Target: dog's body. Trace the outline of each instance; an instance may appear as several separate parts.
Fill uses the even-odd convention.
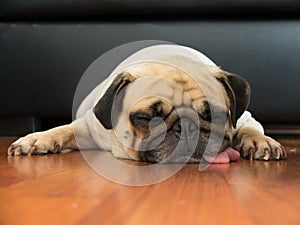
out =
[[[9,155],[31,154],[53,152],[59,152],[65,149],[93,149],[98,148],[110,151],[116,157],[150,162],[171,161],[200,162],[203,156],[213,156],[231,147],[242,153],[243,157],[251,159],[286,159],[286,152],[278,142],[264,135],[262,126],[246,111],[250,96],[250,91],[248,83],[240,77],[226,72],[213,65],[204,65],[188,57],[169,56],[167,63],[161,59],[157,61],[151,60],[142,61],[136,64],[131,64],[114,73],[106,80],[96,87],[83,101],[76,114],[76,119],[73,123],[46,131],[31,134],[19,139],[10,146],[8,150]],[[211,133],[216,135],[211,145]]]

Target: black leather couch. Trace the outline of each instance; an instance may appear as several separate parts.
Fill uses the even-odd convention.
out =
[[[300,2],[296,0],[182,0],[76,0],[1,0],[0,6],[0,135],[22,135],[28,132],[44,129],[63,123],[71,121],[73,96],[78,82],[86,69],[96,58],[112,48],[128,42],[151,39],[168,41],[192,47],[201,51],[224,69],[244,76],[252,86],[252,97],[250,109],[258,120],[267,125],[295,127],[300,124],[299,86],[300,82]]]

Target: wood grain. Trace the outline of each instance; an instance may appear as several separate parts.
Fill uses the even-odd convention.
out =
[[[153,185],[141,187],[124,186],[106,180],[89,167],[79,152],[74,152],[54,155],[10,157],[6,156],[6,148],[13,139],[0,137],[0,225],[69,224],[108,224],[112,225],[141,224],[145,225],[152,224],[230,224],[249,224],[296,225],[300,224],[300,168],[299,139],[288,139],[282,140],[288,153],[288,161],[270,161],[272,162],[239,160],[231,164],[213,165],[203,172],[199,172],[197,163],[186,165],[182,170],[166,181]]]

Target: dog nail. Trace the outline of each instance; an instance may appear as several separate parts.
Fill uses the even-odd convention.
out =
[[[58,153],[60,149],[60,145],[59,144],[55,144],[54,149],[53,153],[54,151],[54,153]]]
[[[268,149],[265,149],[265,156],[262,158],[267,161],[270,159],[270,153]]]
[[[13,156],[17,156],[21,155],[21,150],[22,150],[21,146],[19,146],[15,148],[13,154],[15,155]]]
[[[280,158],[280,154],[281,156],[280,151],[280,149],[278,148],[275,149],[276,156],[275,156],[278,161]]]
[[[36,151],[36,146],[32,146],[28,152],[27,155],[29,156],[33,155],[31,154]]]
[[[283,159],[287,159],[287,154],[283,146],[279,145],[281,146],[282,156]]]
[[[14,149],[12,145],[10,146],[9,147],[7,151],[7,154],[10,155],[14,154],[13,153],[13,149]]]
[[[255,149],[251,148],[249,150],[249,159],[252,160],[254,159],[254,150]]]

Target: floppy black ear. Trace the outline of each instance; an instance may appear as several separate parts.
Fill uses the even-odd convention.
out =
[[[229,97],[230,101],[230,115],[233,127],[235,128],[236,127],[236,123],[237,121],[247,108],[249,104],[250,98],[250,94],[251,92],[250,87],[247,81],[241,77],[240,76],[224,72],[225,76],[226,77],[217,78],[223,85]]]
[[[98,102],[93,109],[94,114],[101,123],[106,129],[112,129],[113,125],[112,126],[111,113],[113,104],[116,96],[120,91],[123,88],[128,84],[135,79],[131,74],[127,73],[122,73],[118,75],[117,75],[113,82],[112,83]]]

